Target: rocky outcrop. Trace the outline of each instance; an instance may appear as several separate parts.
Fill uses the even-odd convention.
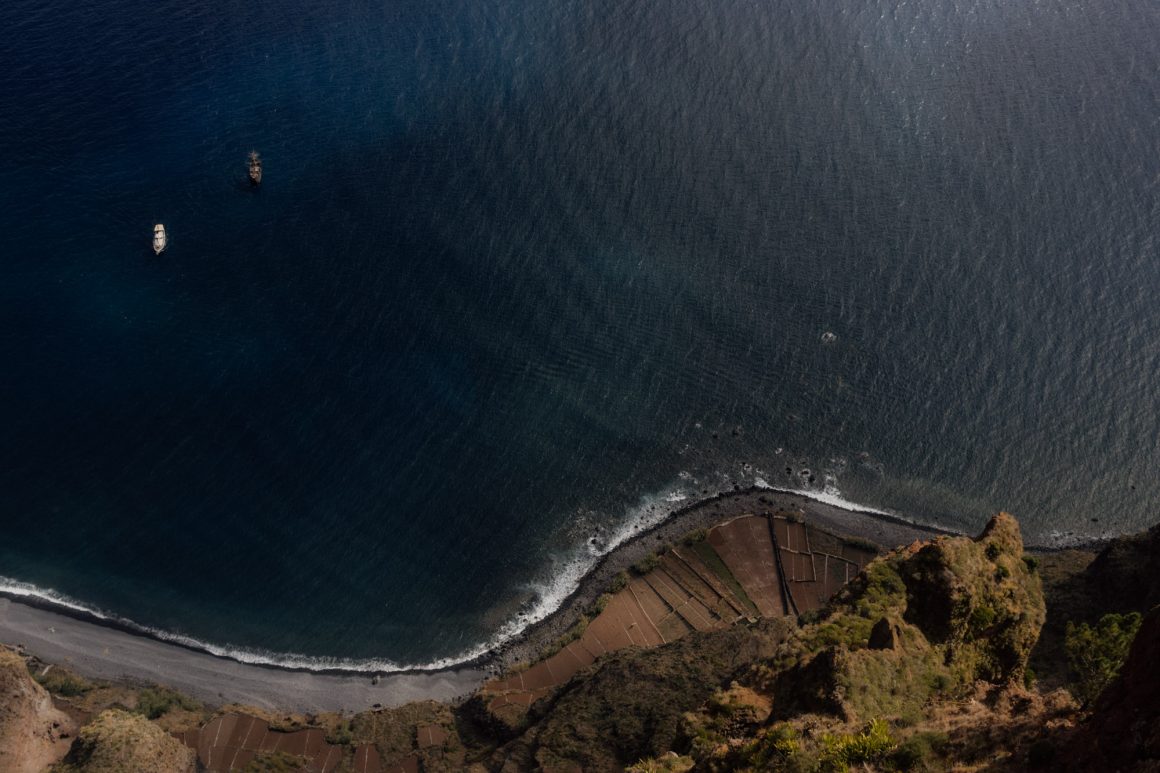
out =
[[[1115,611],[1134,611],[1145,612],[1160,603],[1160,572],[1156,571],[1156,560],[1160,555],[1160,524],[1143,533],[1117,538],[1102,550],[1084,573],[1083,581],[1101,603],[1099,614]]]
[[[137,773],[192,773],[195,769],[195,756],[194,751],[142,716],[118,710],[106,710],[80,730],[77,738],[64,762],[63,771],[83,773],[121,773],[128,770]]]
[[[755,677],[756,683],[778,696],[774,714],[784,719],[806,711],[836,714],[851,722],[875,717],[912,717],[932,694],[983,680],[1000,685],[1020,680],[1046,614],[1040,581],[1024,558],[1018,523],[1004,512],[993,517],[979,538],[945,537],[897,550],[873,562],[835,598],[820,619],[805,626]]]
[[[16,653],[0,646],[0,770],[10,773],[38,773],[62,758],[68,750],[71,736],[75,729],[74,724],[68,716],[55,708],[49,694],[31,678],[23,659]]]
[[[1144,618],[1128,656],[1116,680],[1101,694],[1090,717],[1071,737],[1065,753],[1059,756],[1061,766],[1076,771],[1098,770],[1113,771],[1160,771],[1160,683],[1160,607],[1156,607]]]
[[[587,671],[579,673],[553,697],[533,706],[529,716],[532,724],[521,737],[501,748],[492,761],[505,771],[554,770],[614,771],[645,757],[662,754],[676,745],[684,713],[696,709],[746,667],[771,655],[792,629],[792,622],[781,617],[713,632],[695,633],[672,644],[652,649],[628,648],[607,656]],[[754,721],[768,713],[768,705],[745,689],[721,692],[730,703],[746,702]]]

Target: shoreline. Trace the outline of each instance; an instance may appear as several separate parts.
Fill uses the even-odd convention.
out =
[[[87,677],[130,682],[154,682],[178,689],[208,703],[241,703],[286,711],[359,711],[425,699],[455,702],[466,697],[490,676],[536,658],[548,644],[561,637],[610,585],[614,577],[660,547],[678,542],[685,534],[746,514],[788,509],[803,510],[807,521],[838,535],[866,539],[888,548],[920,539],[958,532],[919,524],[889,513],[818,498],[809,493],[758,487],[718,493],[671,511],[662,521],[628,539],[599,558],[557,608],[510,639],[475,657],[439,668],[384,671],[302,667],[240,660],[193,644],[171,640],[135,624],[37,596],[0,592],[0,641],[20,646],[47,662],[60,663]]]

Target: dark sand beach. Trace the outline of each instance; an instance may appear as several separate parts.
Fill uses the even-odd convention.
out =
[[[211,704],[239,703],[279,711],[363,711],[377,704],[390,707],[421,699],[452,701],[466,697],[488,676],[517,663],[534,660],[548,642],[555,640],[607,589],[615,576],[660,547],[678,541],[684,534],[746,514],[793,510],[801,511],[808,523],[840,535],[864,538],[884,546],[893,546],[943,533],[936,528],[919,526],[884,514],[847,509],[799,495],[761,488],[721,494],[676,511],[658,526],[621,545],[604,557],[558,610],[491,654],[452,669],[383,675],[375,685],[370,674],[324,673],[245,664],[12,598],[0,599],[0,642],[21,647],[46,662],[60,664],[88,677],[121,681],[165,684]]]

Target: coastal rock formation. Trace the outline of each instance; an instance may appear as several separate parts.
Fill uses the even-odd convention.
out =
[[[83,727],[60,769],[61,773],[119,773],[130,770],[136,773],[192,773],[195,769],[195,755],[193,751],[143,716],[113,709],[102,712],[98,717]]]
[[[1160,771],[1160,642],[1160,607],[1155,607],[1144,619],[1128,656],[1117,678],[1100,696],[1089,720],[1079,727],[1059,759],[1061,766],[1074,771],[1102,770],[1115,771]]]
[[[38,773],[63,757],[68,750],[76,726],[68,716],[54,707],[51,696],[32,679],[22,657],[10,650],[0,647],[0,771],[7,773]]]
[[[943,537],[898,549],[872,562],[821,611],[803,616],[802,625],[771,656],[751,669],[740,682],[772,702],[769,721],[756,723],[752,714],[720,699],[711,700],[685,718],[686,745],[673,751],[688,753],[700,769],[843,769],[856,762],[907,770],[933,754],[934,745],[976,760],[993,754],[996,743],[1007,749],[1029,745],[1045,727],[1069,722],[1077,707],[1065,692],[1043,696],[1024,689],[1022,676],[1046,613],[1041,584],[1032,562],[1024,561],[1022,540],[1016,519],[1002,513],[993,517],[979,538]],[[910,728],[906,742],[892,735],[894,728]],[[966,705],[949,698],[976,695]]]
[[[1040,581],[1023,558],[1023,547],[1017,521],[1005,512],[993,517],[979,538],[943,537],[897,550],[871,563],[858,578],[838,593],[818,620],[805,626],[755,678],[756,683],[778,697],[774,714],[784,718],[804,712],[830,713],[852,722],[878,717],[914,715],[932,693],[969,684],[979,679],[1000,685],[1020,680],[1046,614]]]

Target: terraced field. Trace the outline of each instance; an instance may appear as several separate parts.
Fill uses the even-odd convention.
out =
[[[876,553],[802,522],[800,514],[781,511],[771,515],[743,515],[709,529],[704,539],[672,547],[659,556],[659,564],[644,573],[633,577],[608,602],[577,639],[527,669],[484,684],[480,694],[489,712],[500,721],[515,723],[535,700],[548,694],[601,655],[628,646],[652,647],[678,639],[690,632],[724,628],[743,618],[797,614],[823,606],[831,595],[856,575]]]

